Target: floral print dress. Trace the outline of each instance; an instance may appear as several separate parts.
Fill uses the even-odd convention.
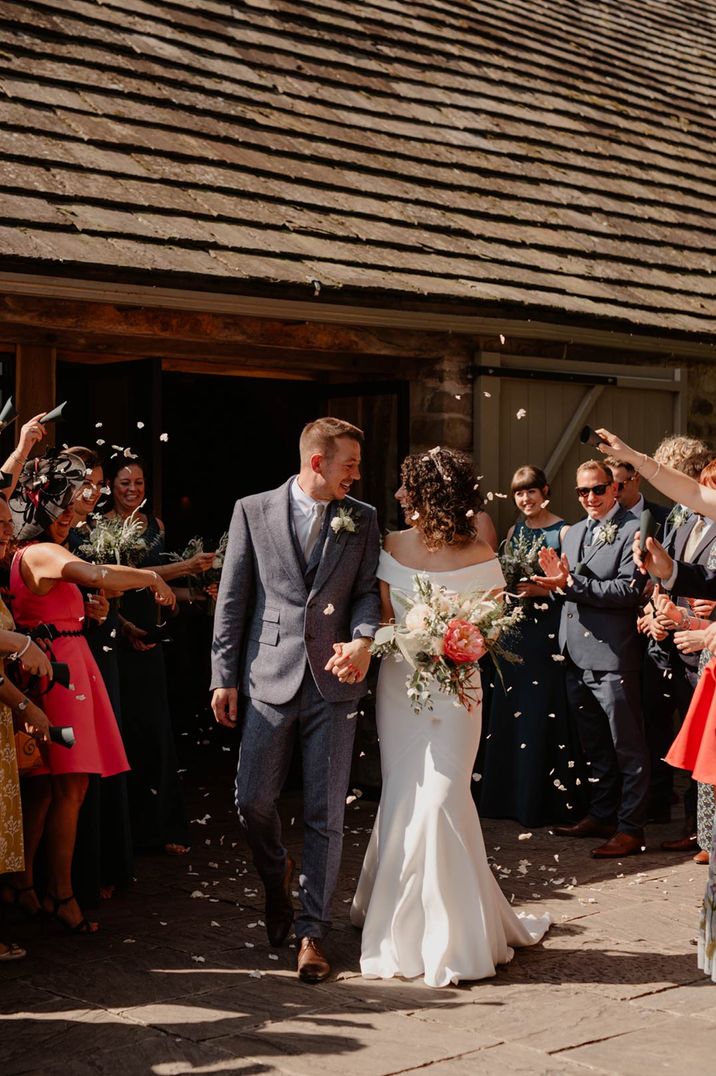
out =
[[[0,874],[24,870],[22,813],[12,714],[7,706],[0,704]],[[12,617],[4,603],[0,599],[0,628],[13,631],[14,625]],[[2,661],[0,661],[0,676],[3,671]]]

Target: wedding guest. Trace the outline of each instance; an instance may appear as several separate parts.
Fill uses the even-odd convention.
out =
[[[678,714],[679,722],[683,721],[699,676],[699,653],[676,647],[672,632],[681,625],[683,616],[691,612],[694,598],[678,598],[674,611],[676,620],[672,620],[664,613],[652,612],[647,628],[650,637],[644,664],[643,699],[647,740],[650,749],[651,781],[649,817],[657,821],[669,821],[671,816],[671,800],[673,789],[673,768],[662,761],[674,737],[674,714]],[[690,513],[682,519],[675,517],[664,539],[664,546],[675,558],[690,563],[708,565],[716,539],[716,524],[697,514]],[[684,799],[685,816],[683,833],[679,838],[662,842],[662,849],[669,851],[696,851],[696,832],[697,796],[695,783],[690,781]],[[702,470],[700,481],[706,485],[716,488],[716,461],[712,461]],[[710,603],[706,614],[709,620],[714,608]]]
[[[639,525],[630,512],[618,505],[616,484],[609,466],[591,459],[577,469],[577,493],[587,517],[567,531],[562,558],[549,547],[540,551],[540,564],[544,574],[532,580],[563,594],[559,641],[565,664],[567,688],[571,711],[577,725],[585,757],[590,762],[590,804],[588,814],[574,825],[554,827],[557,835],[578,838],[604,837],[607,842],[591,850],[594,858],[617,858],[641,852],[643,848],[649,782],[647,749],[643,729],[640,686],[642,655],[635,617],[645,579],[636,574],[632,556],[632,539]]]
[[[675,646],[682,655],[695,655],[698,659],[698,676],[699,680],[713,656],[707,645],[707,631],[711,624],[716,603],[702,600],[690,601],[692,615],[679,608],[662,595],[657,602],[664,616],[670,618],[679,628],[673,636]],[[682,838],[662,842],[662,849],[672,851],[691,851],[698,848],[693,857],[694,861],[702,865],[708,864],[716,817],[716,801],[714,797],[714,787],[709,783],[691,781],[696,785],[696,812],[695,823],[687,816]],[[711,553],[707,568],[712,571],[716,569],[716,541],[711,545]]]
[[[32,674],[51,677],[50,661],[39,647],[20,633],[15,632],[13,618],[0,598],[0,678],[0,877],[9,874],[15,876],[24,870],[23,824],[19,774],[14,734],[16,721],[19,731],[24,731],[45,742],[49,734],[49,725],[45,714],[4,676],[5,670],[4,664],[8,657],[18,657],[22,667]],[[3,904],[13,905],[30,914],[34,913],[30,891],[6,881],[0,881]],[[5,499],[0,496],[0,561],[4,558],[13,535],[12,515]],[[26,951],[16,944],[0,941],[0,963],[24,958]]]
[[[638,520],[645,509],[650,510],[659,525],[659,533],[663,534],[664,526],[669,513],[669,509],[654,502],[645,500],[641,490],[641,476],[635,469],[631,463],[622,460],[615,456],[607,457],[605,462],[610,468],[617,484],[617,497],[620,505],[634,516]]]
[[[71,870],[78,815],[86,791],[89,772],[110,775],[127,769],[127,760],[107,693],[83,634],[84,605],[79,586],[98,588],[109,584],[116,591],[147,587],[159,603],[171,606],[175,601],[171,590],[155,572],[114,565],[89,565],[64,549],[73,519],[72,498],[85,480],[85,462],[65,452],[52,457],[28,461],[10,505],[17,523],[19,548],[11,563],[10,586],[16,623],[29,632],[50,629],[54,659],[68,664],[72,681],[67,689],[58,687],[44,695],[44,706],[51,725],[73,727],[76,742],[72,748],[49,743],[47,764],[33,771],[25,782],[24,815],[25,868],[11,877],[17,888],[31,894],[34,883],[34,858],[44,832],[47,864],[47,889],[42,905],[53,918],[74,933],[95,933],[97,924],[86,919],[71,889]]]
[[[559,654],[558,640],[560,608],[545,588],[526,580],[538,569],[537,550],[548,546],[560,554],[568,527],[564,520],[549,510],[550,489],[544,471],[529,464],[518,469],[512,478],[511,489],[515,504],[524,517],[508,530],[503,563],[508,590],[514,590],[523,601],[524,619],[510,635],[504,644],[521,658],[521,664],[503,662],[493,690],[480,787],[480,814],[486,817],[515,819],[525,826],[534,827],[579,817],[584,777],[583,767],[579,764],[580,750],[568,708],[563,667],[554,657]],[[510,578],[508,566],[515,566],[515,579]]]
[[[122,721],[127,753],[131,767],[128,783],[133,838],[136,849],[161,849],[169,855],[183,855],[189,851],[189,835],[167,692],[166,670],[162,642],[162,628],[158,625],[156,605],[147,591],[134,591],[124,595],[120,604],[118,659]],[[187,561],[175,563],[164,560],[164,526],[161,520],[144,508],[146,497],[144,464],[141,460],[118,455],[109,463],[108,474],[111,502],[106,516],[126,521],[133,519],[142,542],[135,562],[142,568],[151,569],[166,582],[191,574],[198,574],[212,567],[214,553],[202,553]]]
[[[126,773],[102,778],[96,774],[89,775],[88,789],[80,812],[73,868],[73,887],[81,903],[96,905],[99,900],[110,898],[116,889],[126,887],[133,877],[133,855]],[[104,588],[97,591],[83,591],[85,610],[84,630],[90,650],[101,673],[121,735],[122,725],[117,655],[118,617],[118,598],[109,599]],[[74,516],[67,545],[70,551],[84,560],[88,559],[87,542],[96,524],[95,513],[104,486],[104,474],[100,456],[93,450],[80,445],[67,449],[85,463],[86,471],[85,480],[72,501]]]

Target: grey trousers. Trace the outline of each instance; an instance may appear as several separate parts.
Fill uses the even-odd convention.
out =
[[[616,819],[618,831],[639,836],[646,821],[649,789],[649,758],[643,725],[639,671],[611,672],[584,670],[568,661],[566,668],[566,684],[570,708],[576,723],[584,754],[590,765],[590,816],[600,821],[609,822]]]
[[[326,702],[320,695],[308,668],[299,692],[289,703],[274,706],[255,699],[244,699],[240,752],[235,787],[235,800],[241,823],[244,828],[257,870],[267,888],[280,883],[286,863],[286,850],[283,844],[277,802],[289,769],[295,740],[298,735],[302,757],[303,791],[304,844],[299,883],[301,913],[294,924],[297,937],[323,937],[331,926],[331,905],[337,881],[342,851],[345,806],[355,734],[357,702],[335,704]]]

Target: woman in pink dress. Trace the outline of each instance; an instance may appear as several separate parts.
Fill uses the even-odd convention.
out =
[[[25,868],[12,881],[26,892],[33,884],[33,860],[43,832],[47,849],[47,890],[43,904],[46,911],[71,931],[92,934],[98,926],[85,918],[72,893],[70,873],[79,811],[85,795],[90,772],[110,777],[129,768],[105,685],[83,634],[84,606],[79,586],[117,591],[148,588],[161,605],[174,605],[174,593],[155,572],[116,565],[94,565],[81,560],[64,548],[74,516],[72,501],[86,479],[84,461],[65,452],[53,458],[29,461],[10,505],[17,519],[20,548],[12,562],[10,580],[13,613],[18,629],[32,635],[42,625],[50,625],[54,660],[69,665],[69,688],[56,685],[43,697],[43,707],[52,726],[72,726],[76,742],[71,749],[50,743],[47,755],[47,767],[34,771],[25,782],[24,806]]]

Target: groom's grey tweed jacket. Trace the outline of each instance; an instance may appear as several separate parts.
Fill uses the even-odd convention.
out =
[[[293,533],[289,491],[293,478],[278,489],[239,500],[235,505],[218,595],[212,650],[212,688],[238,686],[241,693],[274,705],[286,704],[298,693],[308,662],[322,698],[332,702],[354,701],[366,692],[365,684],[341,684],[333,674],[323,671],[334,643],[375,634],[381,616],[376,570],[381,543],[375,508],[349,497],[329,505],[322,533],[308,568],[305,564]],[[334,532],[330,524],[340,508],[350,511],[357,527],[356,533]]]

